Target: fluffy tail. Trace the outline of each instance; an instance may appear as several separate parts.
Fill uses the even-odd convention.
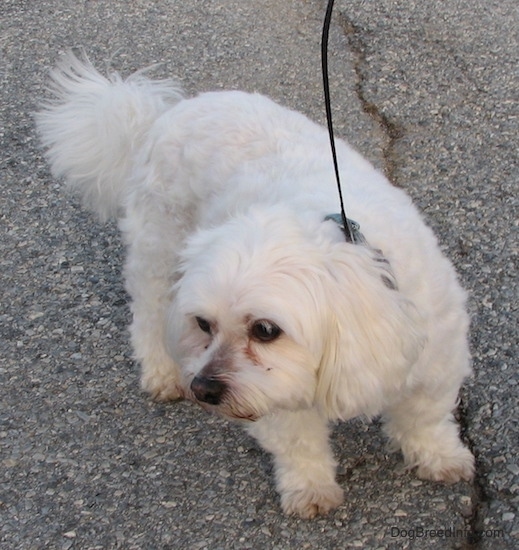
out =
[[[173,105],[182,99],[182,93],[173,80],[154,81],[147,78],[141,70],[124,80],[116,73],[106,78],[97,71],[85,56],[80,60],[70,51],[51,73],[49,89],[54,97],[43,105],[41,111],[36,114],[36,123],[55,177],[64,177],[71,189],[79,194],[84,204],[95,211],[103,219],[116,215],[128,190],[128,178],[133,158],[155,120]]]

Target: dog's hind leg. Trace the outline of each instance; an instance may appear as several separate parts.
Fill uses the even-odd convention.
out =
[[[385,431],[389,437],[392,447],[402,451],[406,464],[411,468],[417,467],[417,475],[421,478],[437,481],[456,482],[462,479],[470,480],[474,473],[474,458],[469,449],[464,446],[460,439],[458,426],[453,416],[452,411],[456,404],[457,386],[454,390],[442,392],[442,395],[429,395],[425,389],[417,389],[409,396],[387,410],[385,415]]]
[[[274,458],[277,488],[280,494],[283,511],[288,514],[296,514],[303,518],[311,518],[319,514],[326,514],[341,504],[343,500],[343,492],[335,480],[336,464],[328,441],[329,431],[326,420],[314,409],[298,411],[281,411],[262,418],[249,426],[248,431],[258,440],[262,447],[273,454]]]

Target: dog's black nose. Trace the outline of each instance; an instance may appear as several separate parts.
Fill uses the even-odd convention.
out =
[[[197,400],[213,405],[218,405],[220,402],[228,386],[223,382],[217,379],[203,376],[198,376],[193,379],[190,388]]]

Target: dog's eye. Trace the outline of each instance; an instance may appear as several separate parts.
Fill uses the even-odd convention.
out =
[[[199,327],[204,333],[211,334],[211,324],[206,320],[202,318],[197,316],[195,319]]]
[[[281,334],[281,329],[275,324],[267,320],[259,320],[254,323],[251,328],[250,333],[251,337],[256,340],[260,342],[269,342],[273,341],[278,338]]]

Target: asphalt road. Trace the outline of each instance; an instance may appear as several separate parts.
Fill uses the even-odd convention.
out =
[[[448,486],[420,481],[402,468],[399,456],[387,452],[379,425],[355,421],[337,426],[333,432],[341,484],[346,488],[347,502],[328,517],[307,521],[282,516],[274,488],[269,457],[237,427],[208,415],[189,404],[154,404],[139,390],[137,367],[132,361],[127,330],[129,309],[121,278],[123,250],[114,224],[100,225],[63,194],[60,183],[52,180],[38,145],[31,114],[43,96],[46,73],[64,49],[82,44],[95,63],[127,73],[160,61],[155,74],[180,76],[188,92],[228,88],[260,91],[323,122],[319,43],[325,4],[318,0],[134,0],[2,0],[0,7],[0,139],[1,293],[0,314],[0,549],[253,549],[519,548],[519,526],[517,257],[519,9],[516,0],[463,0],[421,2],[413,0],[338,0],[329,46],[336,129],[413,196],[438,235],[470,295],[474,375],[463,388],[460,415],[464,436],[478,458],[475,483]]]

